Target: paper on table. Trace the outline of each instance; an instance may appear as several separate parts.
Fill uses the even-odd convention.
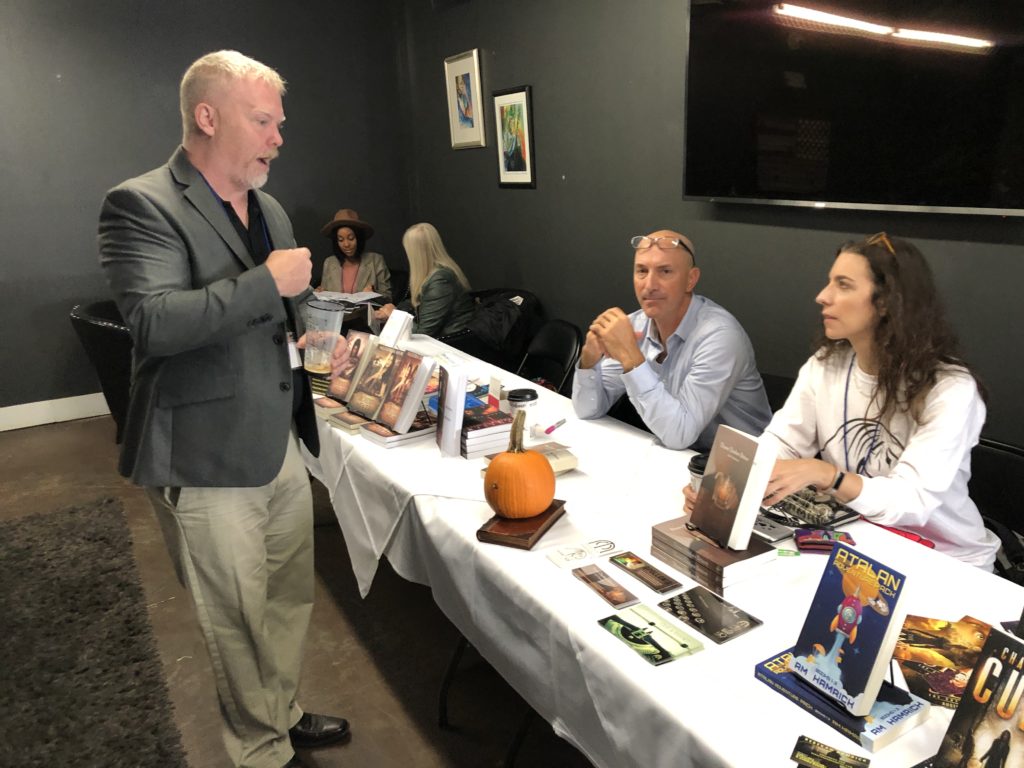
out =
[[[382,294],[376,292],[368,291],[352,293],[347,293],[323,290],[317,293],[315,297],[321,300],[331,301],[346,302],[354,304],[360,304],[382,296]]]

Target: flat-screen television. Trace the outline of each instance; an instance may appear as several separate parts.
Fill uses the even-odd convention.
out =
[[[759,0],[691,0],[685,112],[684,197],[694,199],[851,208],[1024,216],[1024,0],[799,0],[800,5]]]

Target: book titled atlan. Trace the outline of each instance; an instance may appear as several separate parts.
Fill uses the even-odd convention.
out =
[[[789,669],[794,656],[791,648],[761,662],[755,666],[755,677],[811,715],[827,724],[846,737],[871,752],[877,751],[899,736],[927,720],[931,709],[928,702],[884,681],[870,711],[866,716],[855,716],[840,706],[831,698],[794,675]],[[781,719],[791,715],[779,712],[774,716]]]
[[[975,663],[960,702],[952,717],[933,764],[937,768],[960,768],[964,766],[996,766],[1000,768],[1020,768],[1024,763],[1024,734],[1020,727],[1024,710],[1021,705],[1024,682],[1024,641],[994,628],[989,633]]]
[[[545,511],[534,517],[515,519],[507,518],[495,515],[480,527],[477,532],[477,539],[482,542],[497,544],[523,549],[531,549],[536,543],[563,514],[565,510],[565,500],[554,499]]]
[[[828,558],[820,581],[793,651],[790,670],[854,715],[863,716],[870,713],[876,696],[889,667],[902,623],[901,597],[905,588],[905,576],[892,568],[844,544],[837,543]]]

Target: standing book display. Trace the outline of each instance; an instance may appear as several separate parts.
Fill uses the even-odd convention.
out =
[[[348,401],[349,410],[370,420],[377,421],[396,433],[406,433],[422,406],[422,397],[434,367],[433,359],[409,351],[403,352],[378,342],[365,365],[364,372],[355,383]]]
[[[719,425],[690,521],[699,531],[718,544],[736,550],[746,550],[776,458],[775,451],[771,445],[726,425]]]
[[[686,573],[707,588],[720,593],[727,586],[740,578],[746,578],[754,568],[774,559],[776,551],[771,545],[751,535],[775,459],[774,449],[766,443],[762,444],[755,438],[725,425],[719,425],[693,511],[689,518],[678,518],[655,525],[652,530],[652,554]]]
[[[337,377],[331,380],[328,392],[331,396],[343,401],[348,401],[350,396],[372,357],[377,343],[377,337],[362,331],[350,330],[346,337],[348,342],[349,356],[346,364]]]
[[[840,542],[833,547],[795,646],[759,664],[754,670],[757,678],[869,750],[876,750],[896,736],[926,720],[931,704],[885,681],[902,623],[900,599],[905,587],[904,575]]]
[[[460,452],[460,441],[466,394],[467,374],[465,369],[448,363],[441,363],[438,367],[439,372],[436,441],[443,456],[458,456]]]

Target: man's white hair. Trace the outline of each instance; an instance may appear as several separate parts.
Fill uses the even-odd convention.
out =
[[[193,63],[184,74],[180,87],[180,106],[183,130],[182,141],[185,145],[190,136],[201,132],[195,121],[195,109],[197,105],[207,99],[216,86],[235,80],[254,78],[276,88],[281,97],[285,94],[286,86],[284,79],[273,69],[262,63],[233,50],[222,50],[204,55]]]

